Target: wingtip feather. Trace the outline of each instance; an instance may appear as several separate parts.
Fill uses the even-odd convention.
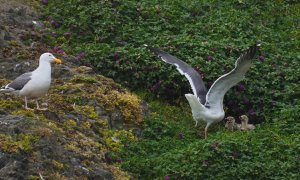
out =
[[[257,41],[256,44],[257,47],[260,47],[261,45],[261,41]]]

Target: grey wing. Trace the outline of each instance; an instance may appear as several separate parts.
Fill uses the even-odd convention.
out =
[[[5,87],[6,88],[8,88],[16,90],[21,90],[31,79],[31,77],[32,73],[28,72],[30,73],[25,73],[18,77],[12,82]]]
[[[223,109],[223,99],[225,94],[231,87],[235,85],[242,80],[243,80],[245,73],[250,69],[252,62],[252,61],[256,54],[260,46],[260,43],[257,43],[249,48],[249,49],[236,60],[235,64],[235,68],[230,72],[219,77],[213,84],[209,90],[206,97],[206,103],[205,105],[209,107],[218,107]]]
[[[149,48],[151,52],[152,52],[155,54],[165,62],[176,66],[178,71],[187,78],[190,84],[193,91],[194,95],[198,96],[197,97],[203,105],[205,103],[205,99],[207,91],[207,90],[203,81],[200,75],[196,70],[186,63],[179,59],[159,49],[150,47],[146,45],[145,46]]]

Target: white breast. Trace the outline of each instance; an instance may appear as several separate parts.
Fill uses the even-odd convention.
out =
[[[50,86],[51,80],[51,72],[49,73],[41,73],[33,72],[32,75],[31,79],[23,88],[20,92],[20,96],[25,96],[29,98],[36,98],[42,96],[46,94]]]
[[[215,123],[219,122],[223,119],[225,115],[224,111],[217,111],[209,109],[205,109],[207,110],[199,112],[194,112],[193,115],[194,119],[200,120],[204,121],[208,123]]]

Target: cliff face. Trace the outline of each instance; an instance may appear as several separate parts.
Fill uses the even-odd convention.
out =
[[[48,111],[28,111],[23,109],[24,100],[11,94],[0,94],[0,179],[36,179],[40,178],[53,179],[65,179],[69,178],[86,179],[126,179],[130,176],[116,167],[116,163],[123,160],[119,158],[110,156],[110,151],[117,151],[124,145],[123,139],[135,141],[141,130],[139,126],[143,121],[147,107],[139,98],[108,78],[95,74],[91,68],[84,66],[79,66],[75,58],[64,53],[56,56],[63,60],[63,65],[53,65],[53,80],[48,94],[39,100],[43,105],[48,107]],[[49,47],[43,43],[43,38],[36,34],[31,28],[36,25],[31,22],[38,19],[36,13],[30,4],[25,4],[20,1],[1,1],[0,21],[0,69],[0,86],[4,85],[23,73],[33,70],[37,65],[40,54],[51,51]],[[30,44],[22,39],[29,34],[33,36]],[[35,107],[34,102],[30,102],[29,107]]]

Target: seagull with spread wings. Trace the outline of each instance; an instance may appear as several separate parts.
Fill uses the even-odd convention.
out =
[[[247,50],[236,60],[234,69],[228,73],[221,76],[215,81],[208,91],[207,90],[203,81],[200,75],[196,70],[186,63],[179,59],[159,49],[151,47],[144,45],[148,48],[163,61],[169,64],[175,65],[177,68],[177,70],[187,78],[191,86],[193,94],[184,94],[188,101],[192,110],[193,119],[196,121],[196,127],[199,120],[206,121],[207,124],[205,128],[205,139],[207,138],[208,128],[211,124],[219,122],[224,118],[225,113],[223,107],[223,101],[225,93],[244,78],[245,74],[250,68],[253,60],[258,51],[261,44],[257,43]]]

